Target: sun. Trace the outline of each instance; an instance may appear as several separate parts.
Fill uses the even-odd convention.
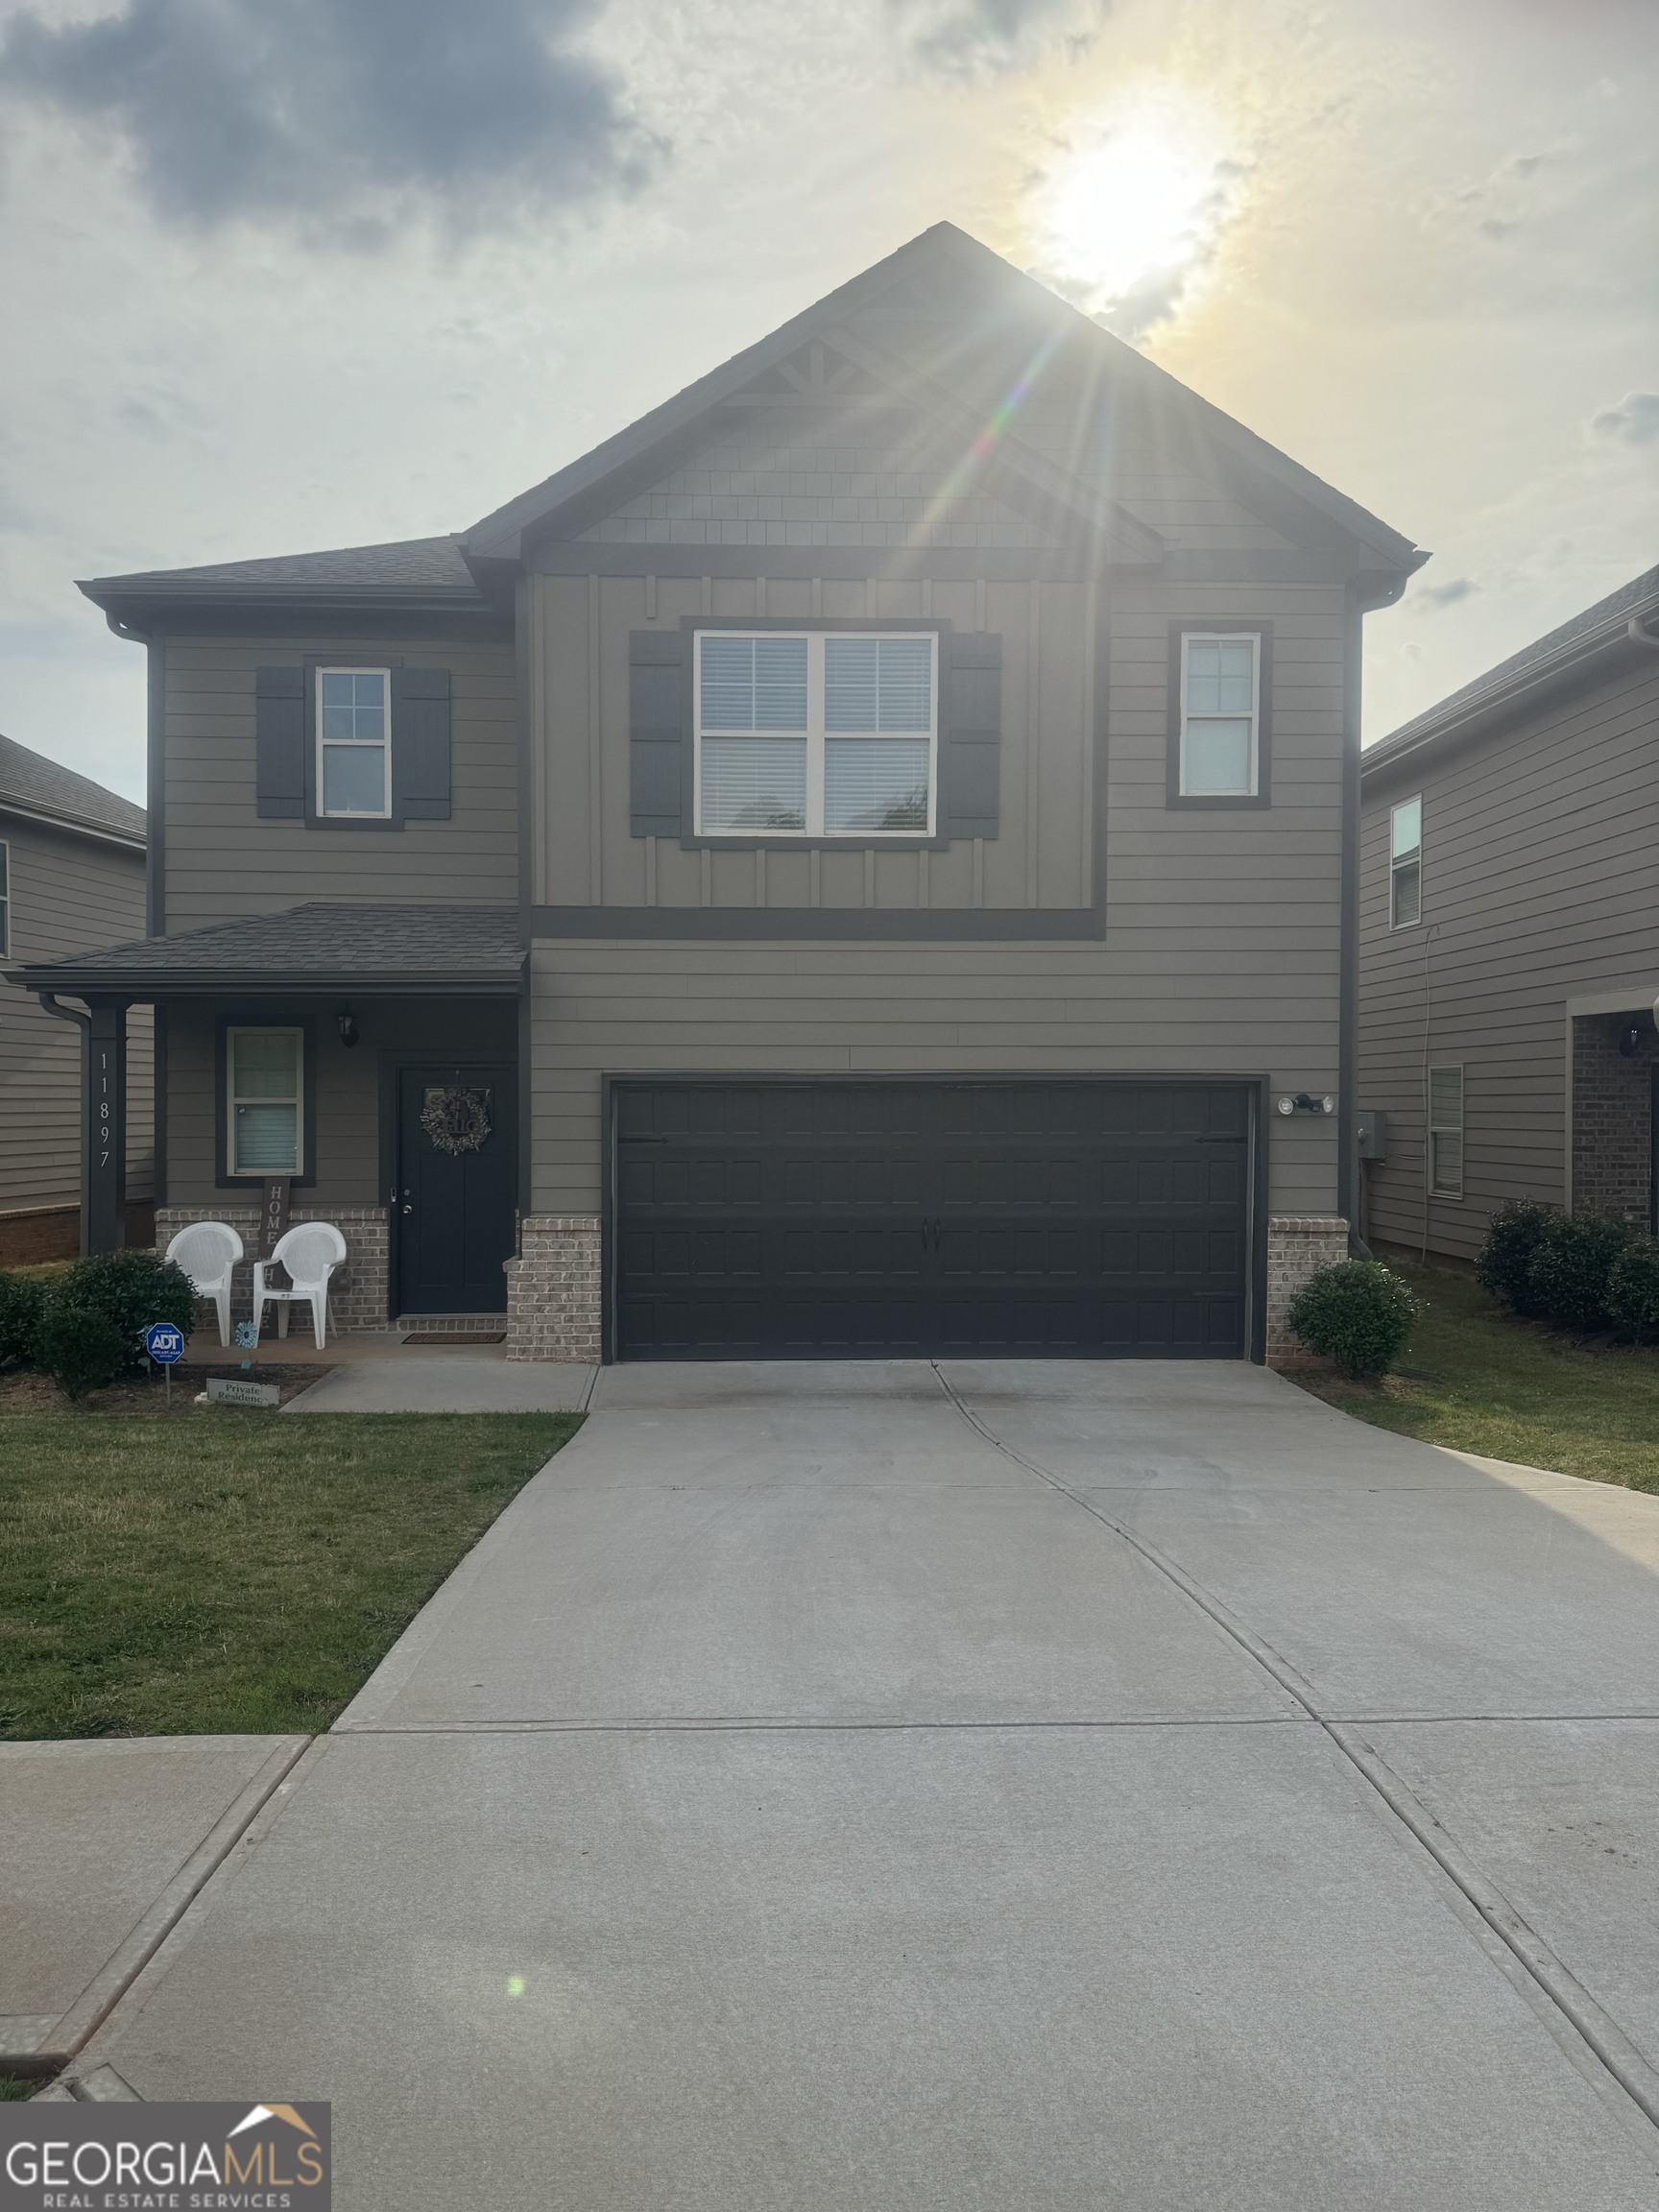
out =
[[[1064,289],[1092,309],[1104,312],[1152,293],[1170,303],[1204,258],[1227,211],[1236,173],[1215,122],[1194,103],[1169,93],[1145,91],[1077,127],[1045,173],[1034,195],[1033,223],[1042,268]]]

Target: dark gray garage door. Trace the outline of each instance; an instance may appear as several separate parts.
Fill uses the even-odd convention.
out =
[[[1250,1098],[1242,1084],[953,1080],[842,1082],[617,1082],[613,1088],[614,1160],[613,1251],[615,1357],[645,1359],[944,1356],[1243,1357],[1246,1346]]]

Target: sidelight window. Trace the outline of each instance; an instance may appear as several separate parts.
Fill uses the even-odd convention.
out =
[[[937,755],[937,641],[934,634],[762,634],[699,633],[696,657],[697,830],[704,836],[874,838],[933,834]]]
[[[229,1173],[236,1175],[289,1175],[301,1173],[301,1093],[303,1032],[297,1028],[231,1028],[227,1034]]]

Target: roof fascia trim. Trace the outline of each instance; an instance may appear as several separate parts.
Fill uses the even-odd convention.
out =
[[[141,855],[147,852],[147,836],[142,832],[126,832],[74,814],[25,802],[0,791],[0,815],[11,816],[58,830],[114,845]]]

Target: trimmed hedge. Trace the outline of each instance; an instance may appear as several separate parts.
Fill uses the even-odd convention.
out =
[[[1406,1284],[1381,1262],[1349,1260],[1321,1269],[1304,1286],[1287,1315],[1290,1328],[1312,1350],[1332,1358],[1344,1376],[1356,1381],[1386,1373],[1396,1362],[1409,1337],[1419,1303]]]
[[[1532,1262],[1548,1226],[1558,1217],[1553,1209],[1531,1199],[1500,1205],[1491,1217],[1488,1232],[1476,1264],[1477,1280],[1517,1312],[1529,1315],[1536,1311],[1530,1275]]]
[[[1618,1222],[1592,1215],[1553,1216],[1546,1224],[1534,1249],[1527,1276],[1529,1310],[1565,1329],[1592,1332],[1608,1328],[1612,1318],[1607,1304],[1612,1268],[1631,1240],[1630,1232]]]
[[[41,1322],[59,1306],[101,1313],[122,1339],[122,1358],[118,1372],[143,1373],[147,1364],[140,1333],[150,1322],[169,1322],[188,1335],[193,1322],[195,1296],[189,1279],[175,1265],[147,1251],[133,1249],[84,1258],[49,1286],[43,1305]],[[54,1372],[43,1359],[36,1360],[48,1372]]]
[[[1605,1302],[1610,1319],[1639,1346],[1659,1328],[1659,1240],[1647,1235],[1631,1238],[1609,1269]]]
[[[0,1272],[0,1367],[18,1362],[26,1362],[32,1358],[34,1341],[42,1305],[42,1287],[41,1283]]]
[[[126,1346],[121,1331],[108,1313],[88,1306],[75,1304],[60,1296],[45,1304],[35,1334],[34,1359],[37,1368],[57,1382],[71,1399],[116,1380],[127,1366]]]

